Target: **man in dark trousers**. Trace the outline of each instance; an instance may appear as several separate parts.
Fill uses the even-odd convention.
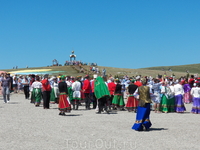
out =
[[[85,77],[85,79],[83,83],[83,90],[85,97],[85,101],[86,109],[89,110],[90,108],[90,96],[89,98],[91,90],[90,78],[87,74]]]
[[[48,80],[48,74],[46,74],[45,76],[44,74],[44,79],[41,81],[42,85],[43,100],[43,108],[45,109],[49,109],[50,97],[51,88],[50,83]]]

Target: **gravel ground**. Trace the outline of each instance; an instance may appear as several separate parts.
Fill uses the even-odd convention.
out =
[[[48,110],[44,110],[43,107],[34,107],[34,105],[30,103],[30,100],[25,100],[23,94],[12,94],[10,103],[4,104],[2,96],[0,96],[0,119],[1,117],[0,126],[0,149],[34,150],[36,149],[41,150],[45,149],[50,150],[68,150],[72,149],[77,150],[105,150],[109,149],[118,150],[132,150],[136,149],[143,150],[192,150],[200,150],[200,127],[199,129],[200,121],[200,115],[192,114],[190,112],[192,105],[187,103],[186,107],[187,111],[183,114],[172,113],[164,114],[165,113],[159,114],[151,112],[151,118],[152,126],[150,131],[142,132],[138,132],[131,129],[132,126],[135,120],[136,114],[125,111],[116,111],[109,114],[95,114],[95,110],[85,110],[83,105],[78,111],[72,111],[65,116],[59,116],[58,113],[57,104],[51,104],[51,108]]]

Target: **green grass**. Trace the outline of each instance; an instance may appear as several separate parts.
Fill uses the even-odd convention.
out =
[[[180,72],[186,73],[186,69],[187,70],[191,73],[198,74],[200,73],[200,64],[190,64],[188,65],[173,66],[163,66],[155,67],[143,68],[141,69],[156,70],[163,70],[161,69],[168,70],[170,68],[173,70],[171,71]]]
[[[164,72],[166,72],[167,76],[171,76],[174,73],[176,77],[185,76],[186,76],[187,73],[185,71],[186,69],[190,71],[191,75],[192,74],[200,73],[200,64],[196,64],[192,65],[175,66],[153,67],[147,68],[135,69],[119,68],[100,66],[98,66],[99,69],[102,73],[102,69],[104,68],[106,69],[106,73],[108,76],[111,75],[114,77],[117,76],[121,77],[125,75],[132,76],[142,75],[143,76],[148,76],[157,77],[158,74],[163,75],[164,75]],[[54,66],[50,67],[41,67],[25,68],[13,69],[9,69],[3,70],[9,72],[13,71],[26,70],[30,70],[30,69],[34,71],[36,69],[52,69],[52,71],[64,71],[61,73],[55,73],[51,75],[57,75],[61,74],[73,76],[85,76],[83,75],[88,74],[92,75],[93,74],[90,70],[90,66],[83,66],[84,70],[86,70],[86,72],[84,73],[80,73],[78,69],[74,69],[70,66]],[[162,71],[163,67],[165,69],[163,70],[168,70],[168,68],[172,68],[172,72],[169,71]],[[76,68],[78,68],[77,66]]]

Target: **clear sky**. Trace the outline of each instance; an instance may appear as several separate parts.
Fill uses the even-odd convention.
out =
[[[200,0],[0,0],[0,69],[10,69],[17,65],[18,68],[33,67],[39,67],[52,65],[52,60],[57,59],[61,65],[68,60],[72,50],[74,50],[78,60],[85,62],[96,62],[99,66],[103,66],[125,68],[139,68],[159,66],[168,66],[200,63]]]

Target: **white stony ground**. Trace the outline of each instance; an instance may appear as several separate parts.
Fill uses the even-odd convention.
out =
[[[57,104],[52,104],[50,110],[44,110],[43,107],[34,107],[29,100],[25,100],[23,94],[12,94],[10,103],[4,105],[2,96],[0,96],[0,149],[17,150],[68,150],[72,149],[77,150],[105,150],[109,149],[114,150],[132,150],[136,149],[143,150],[200,150],[200,115],[192,114],[190,112],[192,104],[186,104],[187,111],[183,114],[172,113],[164,114],[165,113],[159,114],[151,112],[151,118],[152,126],[150,131],[146,132],[138,132],[131,129],[132,126],[135,120],[135,113],[131,113],[124,111],[113,112],[110,114],[95,114],[95,110],[85,110],[83,105],[78,111],[73,111],[65,116],[59,116],[58,113]]]

